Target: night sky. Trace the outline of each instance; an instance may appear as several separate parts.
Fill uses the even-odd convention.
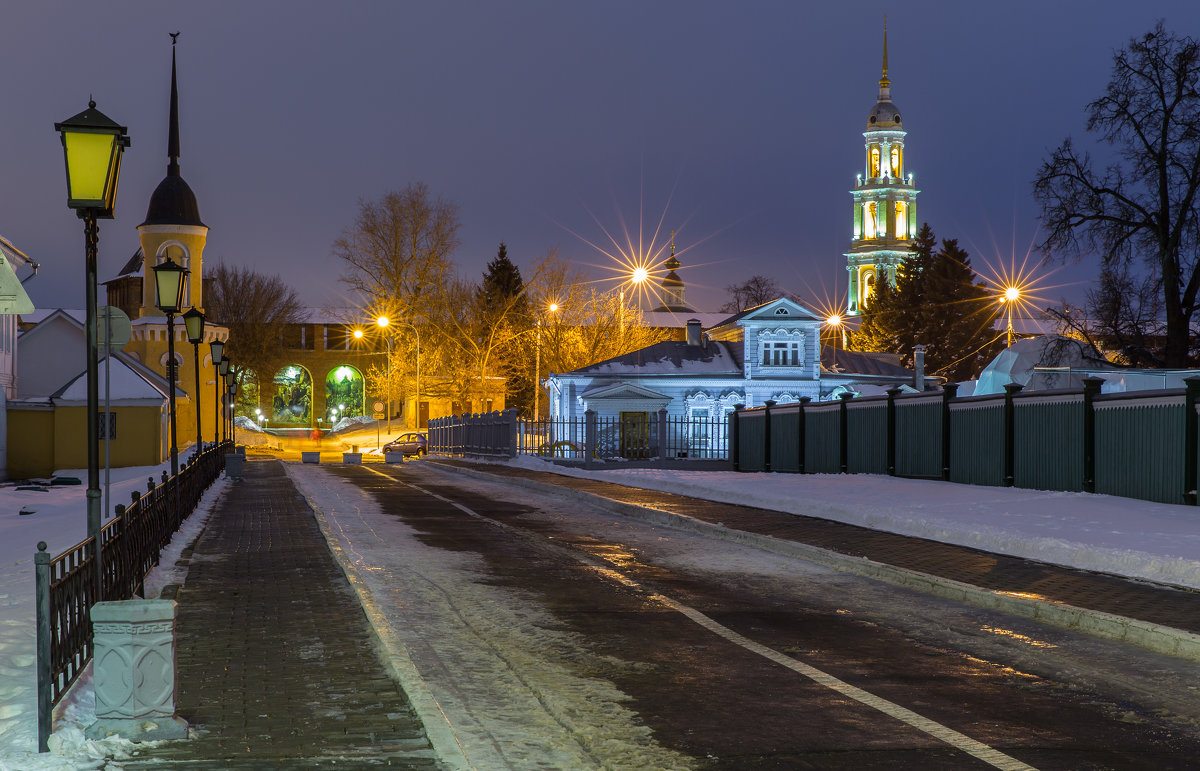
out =
[[[1023,258],[1038,230],[1030,183],[1042,159],[1067,136],[1085,137],[1083,105],[1100,94],[1109,77],[1112,51],[1162,20],[1178,34],[1200,35],[1200,2],[858,2],[854,3],[651,1],[619,2],[211,2],[197,3],[128,2],[18,4],[6,10],[2,43],[5,142],[0,152],[0,232],[43,266],[27,288],[38,307],[83,306],[83,226],[66,207],[61,145],[52,124],[85,109],[89,97],[131,134],[114,219],[100,224],[100,278],[109,279],[133,253],[150,194],[165,173],[171,32],[181,31],[178,50],[183,175],[196,193],[209,234],[206,265],[222,261],[282,275],[309,305],[347,304],[330,244],[353,221],[359,202],[419,180],[461,207],[462,243],[455,260],[463,274],[477,279],[502,240],[523,271],[553,248],[602,279],[614,262],[588,242],[613,250],[605,229],[624,242],[624,227],[647,247],[661,221],[660,246],[674,228],[691,306],[714,311],[726,298],[725,287],[759,273],[815,303],[845,294],[844,257],[851,234],[850,188],[863,166],[863,131],[879,87],[883,15],[887,13],[892,94],[907,128],[907,169],[916,175],[919,219],[966,246],[977,269]],[[1047,300],[1082,297],[1091,268],[1075,267],[1045,279]]]

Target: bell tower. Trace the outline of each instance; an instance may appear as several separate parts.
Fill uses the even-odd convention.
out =
[[[910,253],[910,247],[917,230],[916,197],[919,191],[913,187],[913,175],[905,170],[905,140],[907,133],[902,126],[901,112],[891,98],[888,65],[886,21],[885,16],[882,65],[877,101],[869,113],[865,132],[865,160],[863,172],[857,175],[855,187],[851,191],[853,202],[853,224],[851,248],[845,255],[849,284],[847,313],[854,315],[859,314],[874,290],[877,281],[886,280],[895,286],[897,269]]]

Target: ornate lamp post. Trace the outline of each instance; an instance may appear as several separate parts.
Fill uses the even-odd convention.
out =
[[[239,387],[237,382],[238,370],[231,368],[228,374],[228,392],[230,404],[230,438],[234,445],[236,445],[236,425],[235,421],[236,395]]]
[[[225,342],[215,338],[210,344],[211,357],[214,370],[214,394],[215,398],[214,429],[214,443],[220,442],[221,425],[220,420],[221,411],[220,406],[222,397],[221,390],[220,366],[223,356]]]
[[[174,349],[174,317],[179,311],[182,305],[185,286],[183,280],[188,271],[168,257],[165,261],[154,266],[156,293],[156,307],[165,314],[167,320],[168,342],[169,409],[171,444],[170,452],[172,477],[178,474],[178,455],[176,429],[176,412],[175,393],[176,367]]]
[[[228,439],[229,435],[228,430],[228,422],[230,418],[228,417],[224,407],[226,403],[226,394],[228,390],[229,380],[229,375],[232,362],[228,357],[223,357],[219,367],[219,375],[217,385],[218,398],[222,408],[222,430],[224,439]]]
[[[95,101],[89,101],[88,109],[56,125],[63,145],[68,189],[68,204],[84,222],[87,360],[86,365],[88,486],[86,491],[88,536],[93,539],[96,572],[95,601],[103,600],[103,577],[101,539],[101,492],[99,484],[98,423],[97,265],[98,237],[97,219],[112,219],[123,150],[131,144],[125,129],[95,109]]]
[[[201,387],[199,346],[203,339],[205,323],[205,317],[203,313],[193,306],[183,316],[188,338],[193,345],[194,351],[195,373],[195,383],[196,387],[194,400],[196,413],[196,445],[195,454],[199,454],[203,448],[201,409],[200,400]]]

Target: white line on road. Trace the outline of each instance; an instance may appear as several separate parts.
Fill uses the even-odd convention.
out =
[[[647,589],[630,577],[613,568],[597,568],[599,574],[624,586],[637,589],[652,599],[676,611],[713,633],[749,651],[787,668],[864,705],[875,709],[1003,771],[1036,771],[1033,767],[985,744],[888,700],[845,682],[825,672],[743,636],[693,608],[655,591]],[[506,530],[524,535],[528,532],[478,513],[466,506],[408,482],[404,482],[375,469],[367,469],[399,484],[405,485],[453,506],[472,517]]]

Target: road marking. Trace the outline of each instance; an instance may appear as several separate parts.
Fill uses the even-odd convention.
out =
[[[695,623],[728,641],[793,671],[821,685],[874,709],[1003,771],[1037,771],[1034,767],[935,721],[924,717],[900,705],[852,685],[834,676],[748,638],[723,625],[695,609],[660,593],[649,589],[614,568],[590,566],[600,575],[624,586],[638,590],[649,598],[683,615]],[[412,483],[403,481],[376,469],[365,469],[399,484],[405,485],[454,507],[470,516],[508,531],[528,536],[529,532],[478,513],[466,506]],[[588,555],[603,560],[603,556]]]

